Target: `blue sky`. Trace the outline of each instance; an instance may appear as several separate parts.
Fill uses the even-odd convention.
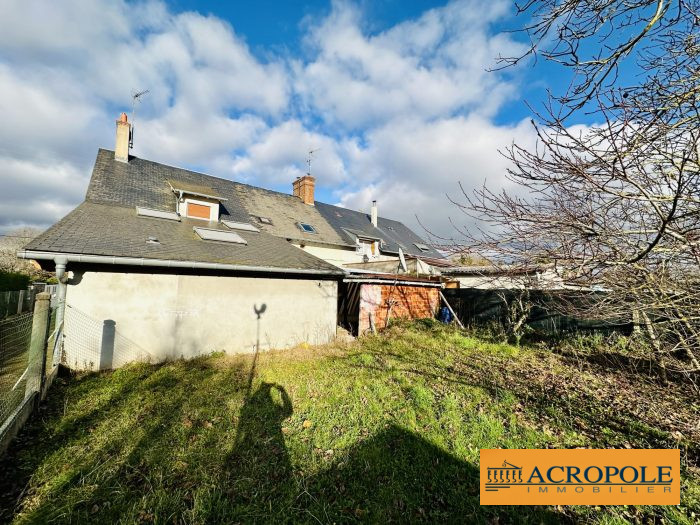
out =
[[[460,238],[452,223],[468,228],[470,220],[449,204],[446,194],[459,199],[459,181],[469,190],[485,183],[495,189],[510,187],[504,175],[508,164],[497,152],[514,140],[528,147],[534,141],[524,100],[541,103],[546,88],[560,89],[568,79],[565,72],[541,62],[534,68],[527,65],[503,72],[488,72],[498,54],[512,54],[524,49],[519,36],[504,31],[519,26],[511,1],[454,0],[450,2],[404,1],[330,1],[285,2],[103,1],[27,2],[8,0],[0,5],[4,29],[0,36],[0,110],[6,124],[0,128],[0,180],[5,191],[0,196],[0,232],[27,225],[45,228],[82,201],[98,147],[114,148],[114,121],[121,110],[130,111],[130,96],[133,89],[150,89],[137,111],[134,155],[282,191],[291,191],[291,181],[304,171],[306,151],[318,148],[311,172],[317,177],[317,199],[358,209],[368,209],[371,200],[378,199],[381,215],[402,220],[424,234],[416,219],[443,237]]]

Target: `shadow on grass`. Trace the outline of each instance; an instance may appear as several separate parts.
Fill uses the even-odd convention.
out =
[[[110,522],[226,523],[237,522],[378,522],[435,521],[492,523],[497,515],[500,523],[561,522],[562,516],[541,508],[479,507],[477,467],[456,458],[413,433],[391,424],[330,461],[306,456],[301,464],[292,465],[282,429],[283,421],[293,413],[292,402],[283,386],[259,381],[249,394],[247,374],[241,367],[218,371],[200,363],[141,369],[125,380],[95,376],[57,384],[46,407],[27,427],[0,465],[0,521],[105,523]],[[65,421],[64,407],[79,391],[83,397],[90,395],[89,383],[104,389],[102,399],[83,414]]]
[[[474,465],[456,458],[414,433],[394,425],[388,425],[384,430],[356,445],[347,456],[314,477],[302,481],[305,490],[299,500],[317,521],[330,522],[357,520],[369,522],[451,522],[474,523],[561,523],[564,517],[541,507],[482,507],[479,503],[479,470]]]

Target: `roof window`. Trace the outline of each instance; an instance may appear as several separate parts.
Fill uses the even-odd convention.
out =
[[[251,224],[226,220],[220,221],[226,226],[231,229],[247,231],[255,232],[259,232],[260,230]]]
[[[304,232],[307,233],[317,233],[315,229],[312,225],[305,223],[298,223],[299,228]]]
[[[195,232],[201,239],[246,245],[247,241],[234,232],[222,230],[198,227],[192,227]]]
[[[421,243],[414,243],[415,246],[423,252],[427,252],[430,251],[430,247],[428,245]]]
[[[165,211],[155,210],[147,208],[141,207],[136,207],[137,215],[144,217],[156,218],[169,220],[180,221],[180,218],[177,213]]]

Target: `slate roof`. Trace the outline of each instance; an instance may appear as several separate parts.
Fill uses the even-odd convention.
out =
[[[408,254],[432,257],[441,257],[437,251],[423,252],[413,244],[425,242],[402,223],[379,217],[377,229],[372,226],[367,214],[318,202],[313,206],[306,205],[297,197],[134,157],[127,163],[115,161],[112,150],[99,149],[84,203],[28,245],[28,250],[233,264],[271,268],[339,271],[336,267],[289,244],[285,239],[304,240],[340,246],[354,247],[356,233],[383,239],[381,251],[395,254],[400,246]],[[177,198],[171,186],[220,197],[220,219],[254,224],[261,232],[235,231],[249,243],[243,245],[201,240],[193,231],[193,226],[205,226],[230,231],[219,223],[183,218],[181,222],[136,216],[136,206],[163,211],[175,211]],[[298,223],[310,223],[317,233],[306,233],[299,228]],[[256,220],[259,215],[271,219],[272,225],[263,224]],[[159,245],[145,242],[151,236],[158,237]]]
[[[319,212],[317,207],[308,205],[296,196],[277,192],[239,183],[231,183],[235,188],[243,205],[250,215],[254,218],[256,227],[274,235],[288,239],[317,242],[336,245],[344,245],[355,248],[354,239],[350,241],[339,233]],[[317,233],[306,233],[299,228],[298,223],[312,224]],[[262,223],[256,220],[260,216],[268,218],[272,221],[271,225]]]
[[[202,240],[193,230],[194,226],[219,229],[223,231],[233,231],[217,223],[185,218],[180,221],[137,216],[135,208],[86,201],[29,244],[25,249],[30,250],[95,255],[215,263],[233,265],[263,267],[284,270],[296,269],[340,273],[337,268],[293,246],[283,239],[268,234],[233,230],[246,241],[246,245]],[[157,244],[147,242],[150,236],[158,240]]]
[[[245,207],[253,217],[262,216],[272,219],[273,225],[256,224],[262,229],[273,234],[290,239],[329,244],[355,248],[355,235],[364,235],[371,239],[382,239],[381,251],[385,253],[396,254],[400,246],[406,254],[428,257],[442,258],[441,254],[431,247],[426,253],[416,247],[414,243],[428,244],[401,222],[378,216],[378,228],[372,226],[369,214],[348,209],[316,201],[314,206],[309,206],[295,196],[239,183],[233,182]],[[311,224],[318,233],[305,233],[298,226],[299,222]]]
[[[354,245],[355,234],[362,232],[370,238],[380,238],[383,242],[380,250],[385,253],[397,253],[400,246],[403,252],[410,255],[441,258],[441,254],[432,248],[425,252],[418,248],[414,243],[428,244],[401,222],[382,217],[378,217],[376,228],[372,225],[368,214],[324,203],[316,202],[315,206],[323,218],[345,237],[347,243]]]

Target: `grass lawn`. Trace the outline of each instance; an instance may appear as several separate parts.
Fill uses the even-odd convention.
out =
[[[380,336],[369,336],[347,346],[302,349],[260,355],[253,366],[252,357],[216,356],[155,366],[137,365],[112,372],[57,379],[39,415],[27,426],[0,465],[0,521],[33,522],[153,522],[160,523],[305,522],[309,523],[439,521],[474,523],[626,522],[695,523],[700,513],[700,400],[688,384],[663,385],[642,374],[631,375],[591,357],[490,343],[429,322],[394,326]],[[683,475],[680,507],[480,507],[478,493],[479,448],[588,447],[681,447]]]

